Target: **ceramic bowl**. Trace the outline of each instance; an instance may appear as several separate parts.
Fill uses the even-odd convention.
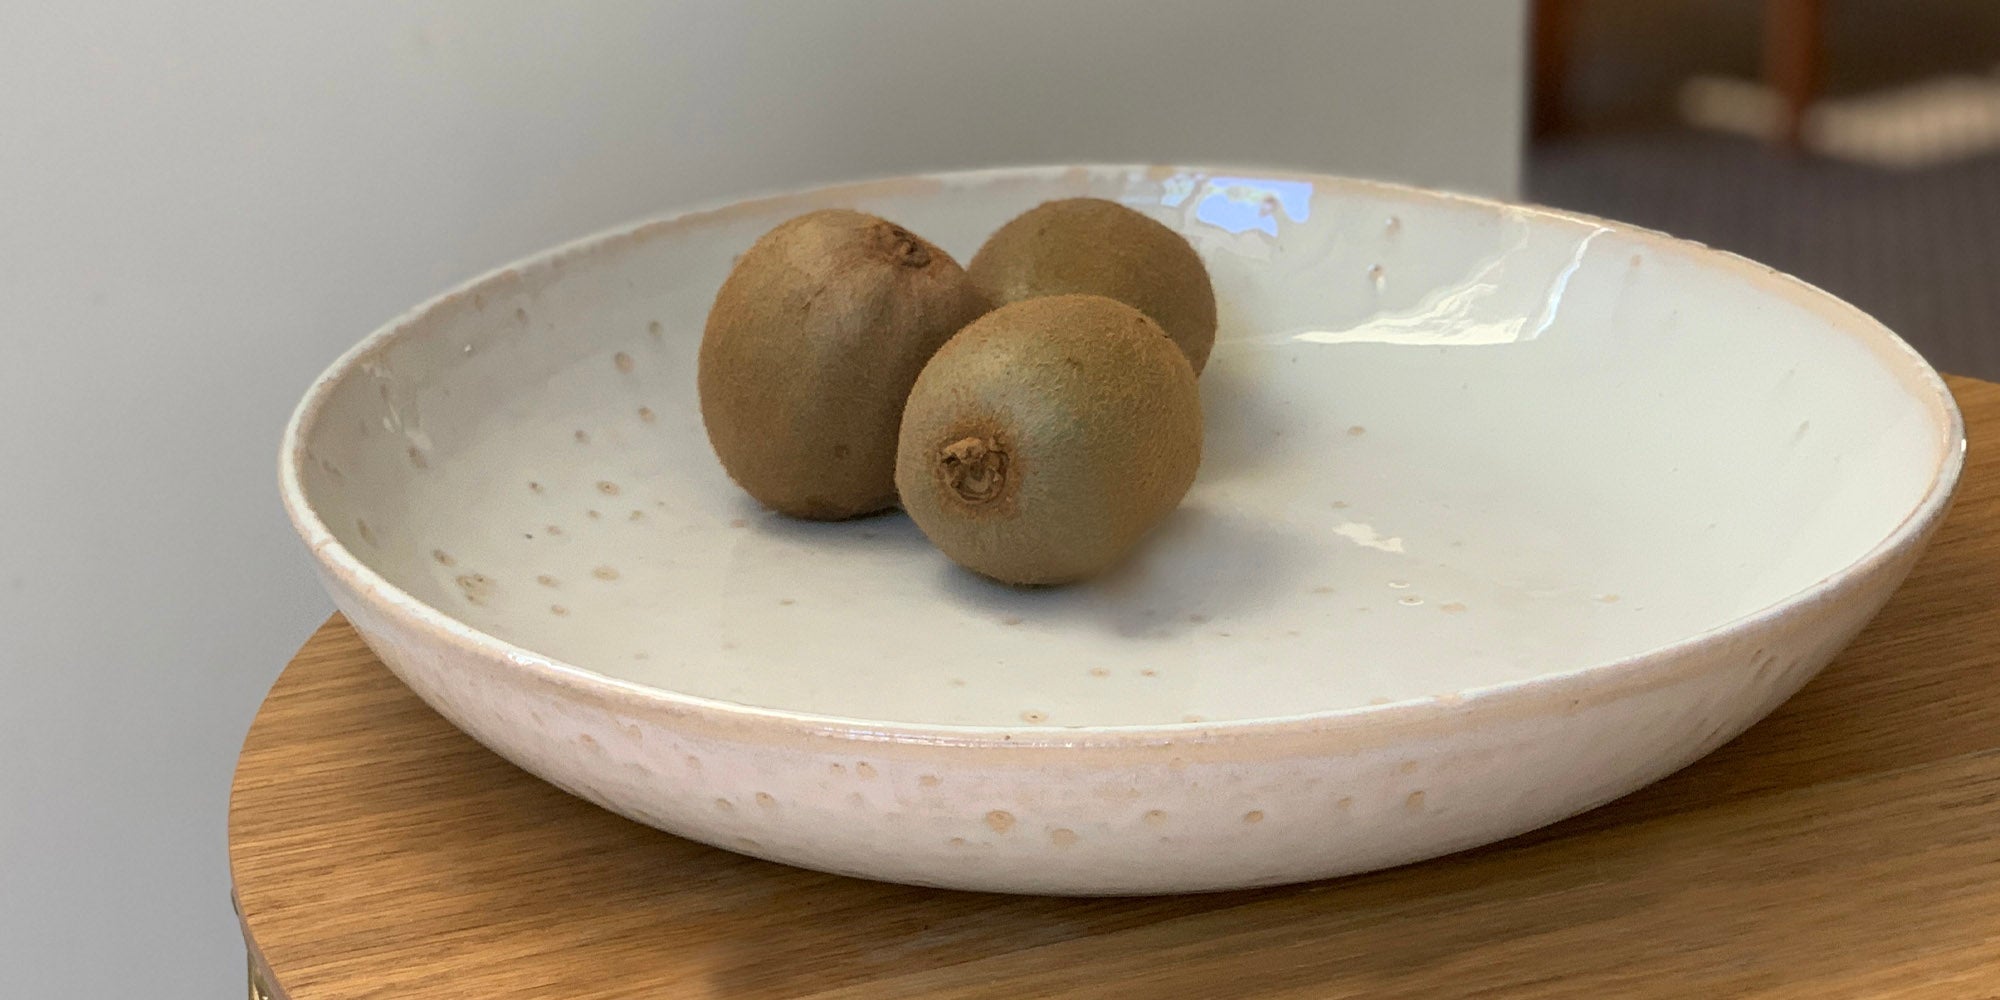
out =
[[[732,850],[816,869],[919,884],[1017,892],[1111,894],[1212,890],[1320,878],[1428,858],[1523,832],[1602,804],[1687,765],[1757,721],[1814,675],[1889,598],[1943,512],[1963,458],[1960,417],[1936,373],[1882,325],[1829,295],[1750,261],[1628,226],[1563,213],[1339,178],[1183,168],[1077,167],[997,170],[841,185],[692,212],[593,237],[482,277],[395,320],[340,359],[303,398],[282,446],[282,496],[336,603],[390,668],[454,724],[524,769],[633,820]],[[1222,326],[1203,384],[1205,463],[1185,505],[1112,575],[1064,589],[1010,590],[950,565],[901,514],[823,525],[768,515],[729,482],[707,445],[695,401],[695,356],[708,304],[735,256],[778,221],[821,206],[852,206],[903,222],[965,260],[993,228],[1039,201],[1081,194],[1117,199],[1182,231],[1209,262]]]

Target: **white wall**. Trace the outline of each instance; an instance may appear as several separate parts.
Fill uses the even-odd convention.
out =
[[[1213,2],[1209,0],[980,0],[632,4],[128,2],[16,0],[0,8],[0,997],[89,992],[169,998],[227,995],[240,987],[240,953],[228,907],[223,821],[233,756],[263,690],[327,610],[274,501],[273,464],[279,425],[313,373],[375,324],[445,285],[553,242],[694,200],[821,180],[945,167],[1060,160],[1204,161],[1325,168],[1507,194],[1517,183],[1522,34],[1519,0]]]

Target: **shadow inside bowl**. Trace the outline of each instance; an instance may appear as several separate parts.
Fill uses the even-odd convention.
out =
[[[946,600],[981,618],[1000,614],[1052,630],[1096,627],[1125,639],[1165,640],[1228,621],[1233,616],[1268,604],[1279,593],[1299,587],[1309,565],[1308,548],[1281,527],[1209,507],[1185,504],[1149,535],[1129,558],[1101,577],[1064,586],[1022,587],[1001,583],[958,566],[939,556],[937,592]]]

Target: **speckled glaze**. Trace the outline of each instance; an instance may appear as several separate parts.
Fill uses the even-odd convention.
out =
[[[1961,420],[1937,374],[1881,325],[1820,291],[1735,256],[1602,220],[1338,178],[1177,168],[1077,167],[1003,170],[852,184],[692,212],[582,241],[478,279],[390,323],[337,362],[300,403],[281,450],[282,497],[339,607],[402,680],[455,724],[533,774],[630,818],[732,850],[829,871],[935,886],[1080,895],[1212,890],[1320,878],[1432,857],[1522,832],[1602,804],[1686,765],[1756,722],[1809,679],[1887,601],[1938,520],[1963,460]],[[1186,233],[1214,275],[1222,324],[1203,382],[1205,465],[1185,504],[1124,568],[1081,586],[1023,592],[955,569],[900,514],[839,524],[795,523],[763,513],[728,482],[708,448],[695,403],[694,358],[707,306],[734,256],[776,222],[816,207],[856,207],[905,224],[963,259],[1000,223],[1040,201],[1082,194],[1118,199]]]

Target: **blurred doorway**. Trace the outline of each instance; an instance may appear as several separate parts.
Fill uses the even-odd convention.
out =
[[[1989,0],[1906,0],[1895,5],[1852,0],[1538,0],[1534,13],[1533,132],[1525,188],[1535,201],[1639,223],[1750,256],[1813,282],[1875,314],[1945,370],[2000,378],[2000,18],[2000,5]]]

